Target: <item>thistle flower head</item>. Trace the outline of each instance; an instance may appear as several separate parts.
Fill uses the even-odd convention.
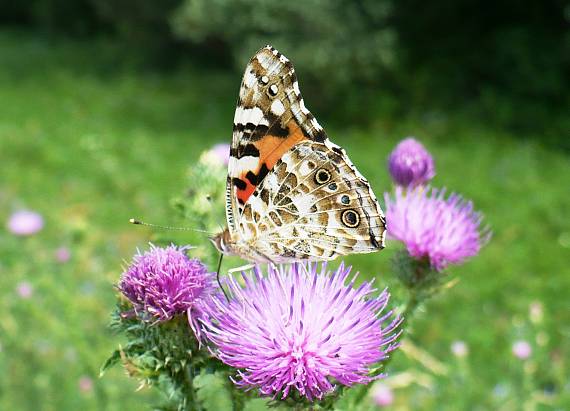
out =
[[[486,229],[481,230],[482,216],[474,211],[472,203],[464,200],[459,195],[451,194],[446,200],[445,190],[441,190],[419,187],[406,192],[398,187],[394,199],[387,193],[385,194],[386,214],[389,235],[403,242],[411,256],[418,260],[427,259],[435,270],[440,271],[450,264],[459,264],[469,257],[475,256],[490,237],[490,232]]]
[[[320,399],[334,388],[335,383],[348,386],[358,383],[367,383],[378,377],[370,375],[370,366],[386,358],[388,353],[397,347],[395,341],[399,335],[400,318],[393,318],[392,311],[385,312],[389,297],[386,290],[374,299],[372,284],[365,282],[359,288],[354,287],[355,276],[346,284],[351,269],[342,265],[334,272],[328,272],[324,264],[318,274],[316,264],[297,263],[278,267],[270,265],[265,277],[258,266],[251,272],[242,274],[245,286],[241,288],[236,278],[229,276],[228,283],[232,296],[229,301],[215,296],[211,301],[207,314],[201,322],[206,339],[211,341],[213,354],[223,362],[238,369],[237,385],[246,389],[258,389],[262,395],[285,398],[289,395],[301,396],[309,400]]]
[[[408,137],[400,142],[390,154],[388,164],[389,171],[393,179],[398,185],[406,187],[425,184],[435,176],[435,168],[433,158],[423,145],[412,137]]]
[[[151,244],[150,250],[142,254],[138,252],[127,269],[122,275],[118,288],[133,304],[136,312],[142,315],[146,319],[163,321],[168,320],[177,314],[184,313],[197,305],[197,301],[211,293],[213,276],[199,260],[189,258],[185,252],[188,247],[177,247],[173,245],[165,248],[156,247]]]

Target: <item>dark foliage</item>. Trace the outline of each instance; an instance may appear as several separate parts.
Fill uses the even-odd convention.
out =
[[[567,6],[560,0],[538,2],[507,0],[491,4],[472,0],[441,0],[427,4],[418,0],[348,0],[292,2],[251,0],[169,0],[158,2],[151,0],[34,0],[30,2],[3,2],[0,6],[0,22],[34,27],[47,33],[61,33],[75,35],[112,35],[142,56],[141,61],[160,67],[172,67],[182,60],[201,60],[240,71],[246,60],[259,48],[270,42],[292,59],[297,67],[303,91],[310,107],[319,115],[355,124],[369,121],[380,113],[389,117],[399,118],[413,110],[417,113],[444,111],[466,113],[475,119],[524,134],[536,135],[566,146],[562,133],[570,127],[566,113],[569,106],[570,39]]]

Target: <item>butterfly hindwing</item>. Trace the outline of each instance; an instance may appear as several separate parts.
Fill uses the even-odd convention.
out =
[[[303,259],[326,260],[353,253],[367,253],[383,248],[385,228],[384,216],[368,183],[358,172],[342,151],[336,152],[326,144],[307,141],[299,144],[285,154],[256,190],[244,209],[240,226],[243,237],[272,262],[287,262]]]

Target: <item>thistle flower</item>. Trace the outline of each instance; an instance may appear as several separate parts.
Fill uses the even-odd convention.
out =
[[[11,215],[7,223],[7,228],[12,234],[20,236],[27,236],[32,235],[42,230],[44,223],[43,217],[39,214],[33,211],[27,210],[22,210],[16,212]]]
[[[389,157],[388,166],[389,171],[394,181],[399,185],[404,187],[422,185],[426,183],[435,176],[435,168],[433,159],[429,152],[424,147],[424,146],[412,137],[408,137],[400,142],[392,152]]]
[[[411,256],[418,260],[428,259],[431,267],[438,271],[442,270],[450,264],[459,264],[469,257],[475,256],[491,236],[487,229],[480,230],[482,216],[478,213],[474,212],[472,202],[463,200],[459,195],[452,194],[445,200],[445,190],[440,190],[420,187],[410,190],[405,195],[403,190],[397,187],[394,200],[385,192],[386,212],[386,218],[389,224],[388,229],[389,235],[403,242]]]
[[[246,286],[241,288],[233,275],[227,278],[232,297],[229,302],[216,295],[209,304],[208,313],[201,322],[205,337],[213,344],[212,353],[224,363],[238,369],[237,385],[246,389],[258,389],[261,394],[284,398],[298,395],[312,401],[334,390],[335,382],[349,387],[356,383],[367,383],[380,377],[370,375],[370,366],[387,358],[387,354],[397,347],[396,340],[401,333],[397,329],[401,322],[399,317],[393,318],[392,311],[384,312],[390,295],[384,290],[377,299],[371,296],[374,290],[371,284],[366,282],[354,289],[355,274],[349,284],[345,284],[351,270],[342,265],[333,273],[327,271],[323,263],[319,275],[316,264],[298,263],[279,267],[269,265],[265,277],[258,266],[248,273],[241,273]]]
[[[209,294],[212,290],[213,276],[199,260],[190,258],[184,253],[189,247],[177,247],[173,245],[165,248],[156,247],[151,244],[151,249],[143,254],[139,252],[134,256],[131,264],[123,274],[118,286],[119,290],[132,302],[137,313],[142,314],[143,318],[162,321],[169,320],[177,314],[184,313],[196,307],[198,300]]]

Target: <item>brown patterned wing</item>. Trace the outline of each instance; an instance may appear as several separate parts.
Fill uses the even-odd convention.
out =
[[[244,208],[239,229],[244,240],[250,243],[257,253],[274,262],[289,262],[302,259],[319,260],[330,260],[340,255],[374,252],[384,247],[385,221],[382,211],[367,181],[356,169],[342,149],[329,142],[323,143],[306,141],[297,145],[281,159],[258,187]]]
[[[226,194],[228,228],[234,233],[244,207],[255,190],[283,156],[287,152],[302,141],[310,141],[323,142],[327,140],[327,136],[312,114],[307,110],[302,99],[293,66],[287,58],[270,46],[266,46],[255,54],[247,65],[241,86],[234,121]]]

